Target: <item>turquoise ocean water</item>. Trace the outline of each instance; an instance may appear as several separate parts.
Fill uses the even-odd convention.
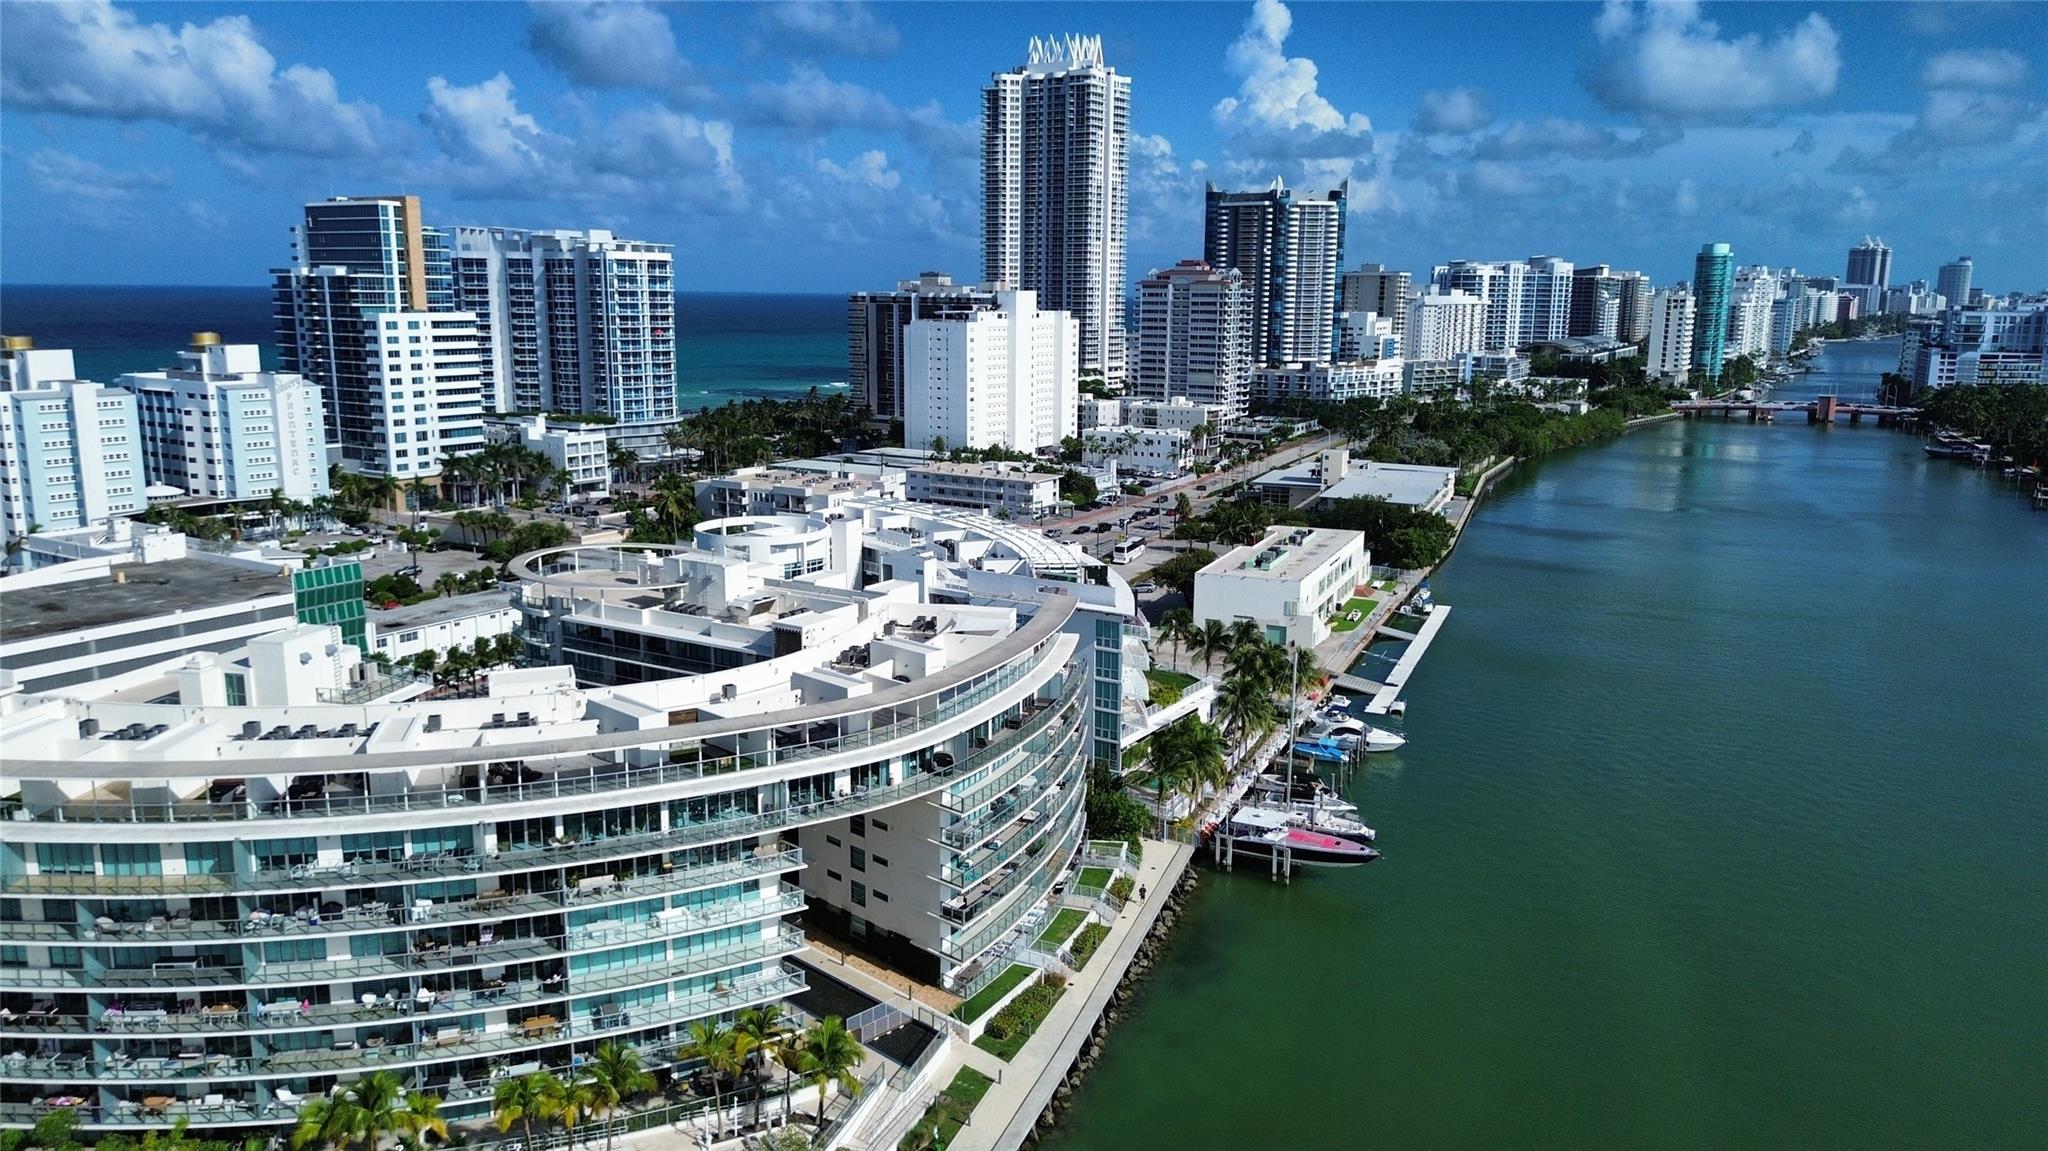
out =
[[[34,337],[39,347],[73,348],[82,377],[108,383],[124,372],[170,367],[194,330],[218,330],[227,342],[261,344],[267,363],[276,359],[270,292],[265,288],[77,287],[0,285],[0,330]],[[685,411],[739,399],[796,395],[813,386],[827,388],[847,378],[844,297],[686,293],[678,298],[678,402]]]

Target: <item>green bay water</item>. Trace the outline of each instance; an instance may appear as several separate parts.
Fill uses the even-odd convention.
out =
[[[1208,873],[1168,951],[1116,1029],[1051,1148],[1070,1151],[1163,1147],[1697,1148],[2040,1147],[2048,1144],[2048,520],[1992,475],[1922,454],[1916,437],[1869,427],[1816,428],[1673,421],[1522,468],[1489,498],[1432,587],[1455,611],[1410,684],[1406,749],[1372,759],[1350,789],[1387,854],[1373,866],[1273,883],[1260,873]],[[1831,345],[1817,374],[1784,394],[1868,394],[1898,351],[1886,343]]]

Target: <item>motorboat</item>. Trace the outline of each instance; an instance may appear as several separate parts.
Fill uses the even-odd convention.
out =
[[[1306,738],[1296,740],[1293,745],[1294,753],[1314,761],[1346,763],[1351,757],[1351,752],[1334,739]]]
[[[1335,743],[1347,752],[1360,748],[1369,753],[1391,752],[1405,745],[1405,737],[1393,732],[1370,725],[1355,719],[1348,718],[1332,722],[1326,722],[1310,733],[1311,738]]]
[[[1381,852],[1366,844],[1293,825],[1290,814],[1256,807],[1243,807],[1234,812],[1220,825],[1209,829],[1219,842],[1228,839],[1231,853],[1269,860],[1284,852],[1293,864],[1314,867],[1346,868],[1360,866],[1378,858]]]
[[[1426,581],[1420,585],[1409,599],[1406,610],[1412,614],[1427,615],[1433,612],[1435,606],[1432,593]]]
[[[1296,807],[1307,808],[1319,807],[1324,810],[1344,814],[1354,814],[1357,810],[1356,805],[1343,798],[1311,775],[1305,778],[1299,772],[1291,789],[1286,781],[1279,776],[1261,775],[1255,786],[1261,797],[1271,801],[1285,800]]]
[[[1286,817],[1290,825],[1360,843],[1370,844],[1376,841],[1376,831],[1352,815],[1338,812],[1329,807],[1313,803],[1293,803],[1282,805],[1275,802],[1254,805],[1261,809],[1280,813]]]

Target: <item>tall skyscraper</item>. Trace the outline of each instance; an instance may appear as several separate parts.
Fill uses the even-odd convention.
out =
[[[1038,310],[1032,292],[1000,291],[996,308],[959,316],[915,320],[905,328],[906,444],[913,448],[927,448],[936,437],[950,448],[984,448],[998,444],[1021,452],[1054,445],[1077,432],[1078,374],[1078,325],[1064,312]]]
[[[1880,238],[1866,236],[1862,242],[1849,250],[1846,279],[1847,285],[1863,285],[1874,286],[1881,289],[1889,285],[1892,251]]]
[[[1443,291],[1460,291],[1479,297],[1485,305],[1482,351],[1513,350],[1532,339],[1524,327],[1529,317],[1528,295],[1530,268],[1521,261],[1493,262],[1459,260],[1432,268],[1432,284]]]
[[[1194,403],[1222,407],[1227,418],[1245,414],[1250,373],[1255,363],[1252,352],[1253,314],[1243,275],[1235,269],[1216,269],[1201,261],[1188,260],[1154,273],[1138,283],[1138,331],[1134,370],[1134,392],[1144,399],[1165,400],[1184,397]]]
[[[1339,273],[1341,268],[1348,181],[1324,196],[1297,199],[1277,178],[1267,190],[1227,193],[1210,184],[1206,192],[1204,261],[1214,268],[1234,268],[1243,275],[1253,314],[1252,354],[1257,364],[1325,362],[1335,355]]]
[[[1130,79],[1103,65],[1101,37],[1032,38],[1025,66],[995,75],[984,92],[983,155],[984,213],[984,280],[997,287],[1032,292],[1045,309],[1069,312],[1080,330],[1080,368],[1119,381],[1125,377],[1124,316],[1127,272]]]
[[[1528,280],[1523,302],[1524,316],[1519,343],[1564,339],[1569,335],[1574,277],[1573,264],[1569,261],[1547,256],[1533,256],[1528,262]]]
[[[996,307],[996,293],[985,287],[956,284],[945,273],[926,271],[913,280],[899,281],[895,290],[851,293],[848,303],[849,381],[852,395],[880,419],[905,419],[903,331],[913,320],[955,318]]]
[[[1572,293],[1569,335],[1575,337],[1594,337],[1617,338],[1621,325],[1623,283],[1620,278],[1612,273],[1608,265],[1598,264],[1575,268],[1571,287]]]
[[[1973,259],[1967,255],[1940,266],[1936,284],[1936,292],[1945,298],[1946,306],[1951,308],[1969,306],[1973,275]]]
[[[1412,275],[1405,271],[1388,271],[1379,263],[1364,263],[1356,270],[1344,273],[1340,279],[1339,306],[1341,311],[1353,313],[1370,312],[1391,321],[1395,336],[1405,336]]]
[[[474,313],[456,311],[446,235],[423,226],[418,197],[393,197],[343,197],[307,204],[292,266],[273,270],[274,309],[281,369],[317,384],[324,392],[327,443],[349,470],[408,479],[438,475],[443,457],[482,447],[484,386],[489,370]]]
[[[1693,285],[1694,311],[1694,332],[1690,354],[1691,371],[1706,381],[1718,380],[1721,375],[1727,338],[1732,277],[1732,247],[1726,243],[1707,243],[1696,257]]]
[[[490,366],[486,391],[499,412],[545,411],[603,415],[623,423],[664,422],[676,418],[673,256],[669,245],[619,239],[607,230],[539,232],[500,228],[462,227],[455,230],[452,270],[455,306],[474,313]]]
[[[1641,342],[1648,337],[1651,322],[1652,290],[1649,277],[1638,271],[1623,271],[1615,274],[1621,279],[1621,302],[1617,338],[1626,342]]]
[[[1730,292],[1724,356],[1734,358],[1747,355],[1761,358],[1768,354],[1771,344],[1773,305],[1780,293],[1780,278],[1767,265],[1745,266],[1735,271]]]
[[[1681,284],[1655,292],[1650,309],[1646,369],[1649,378],[1684,383],[1692,364],[1692,351],[1696,328],[1694,294],[1687,285]]]

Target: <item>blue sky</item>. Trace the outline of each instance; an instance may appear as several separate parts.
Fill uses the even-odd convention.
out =
[[[1101,34],[1108,63],[1134,78],[1131,274],[1200,253],[1201,185],[1353,184],[1347,256],[1425,272],[1433,261],[1552,254],[1680,278],[1701,241],[1729,240],[1740,259],[1839,275],[1847,247],[1869,231],[1895,247],[1895,280],[1926,276],[1958,253],[1975,256],[1978,282],[1999,290],[2048,286],[2048,6],[2032,4],[1252,4],[189,4],[0,4],[0,278],[10,282],[259,284],[284,259],[300,203],[331,194],[409,191],[425,197],[430,223],[603,228],[676,245],[683,290],[845,292],[934,268],[978,276],[978,95],[990,72],[1021,64],[1031,35]]]

